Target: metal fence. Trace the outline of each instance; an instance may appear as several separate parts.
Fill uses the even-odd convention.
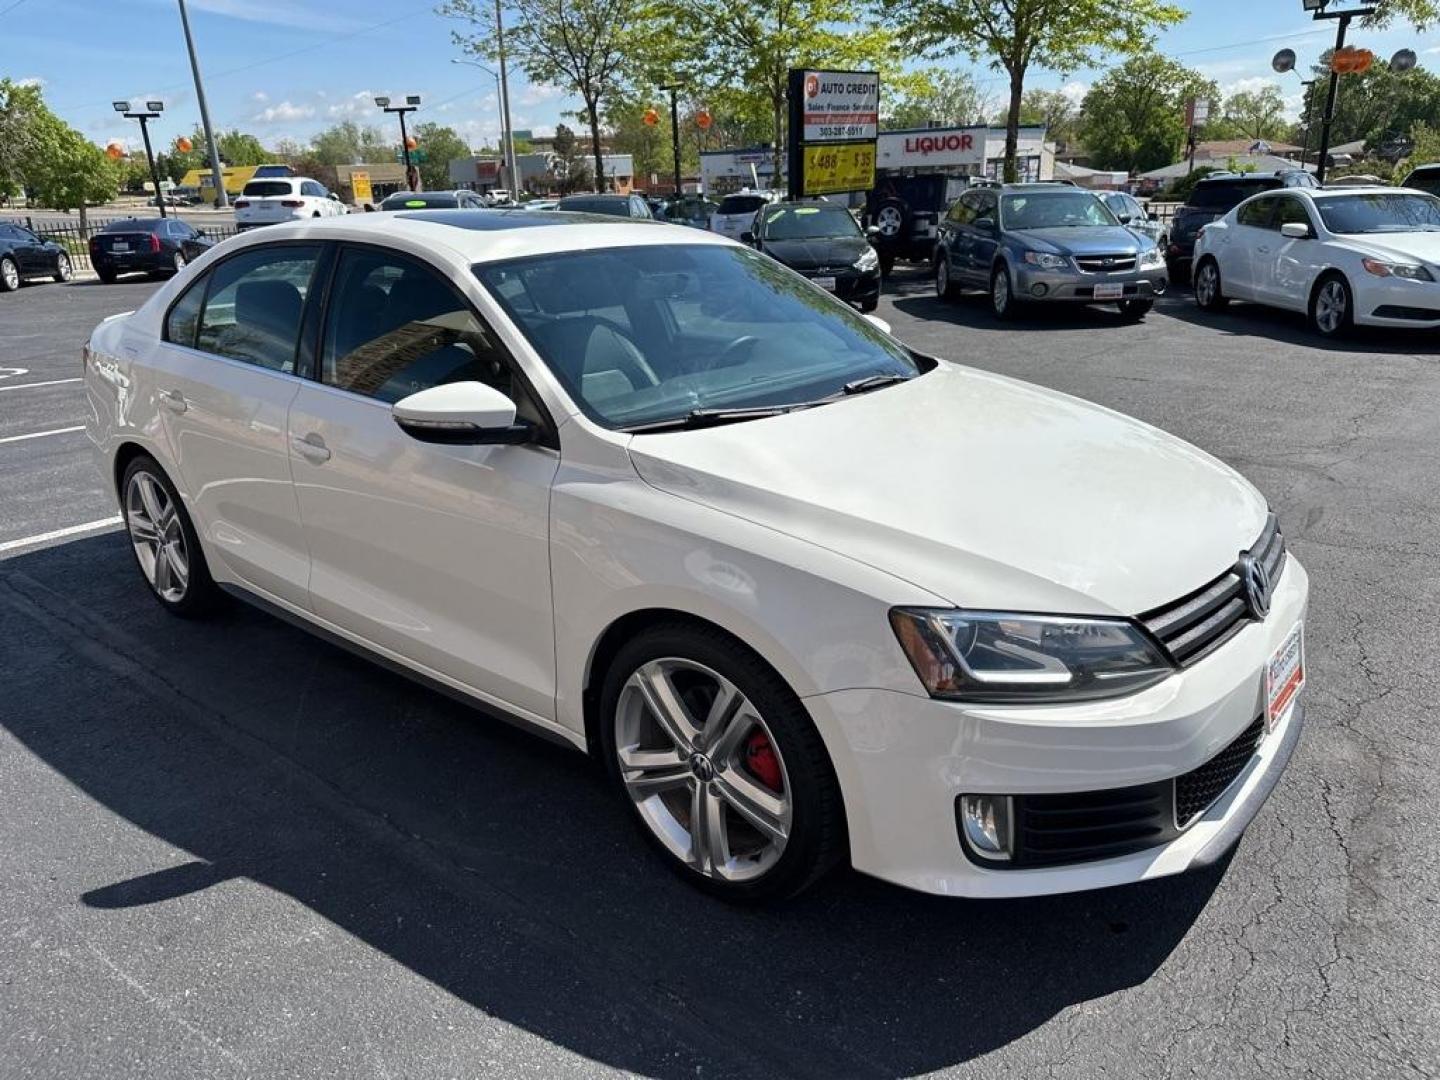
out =
[[[89,218],[83,228],[78,221],[35,220],[29,216],[0,216],[0,220],[25,227],[42,239],[56,242],[66,249],[75,270],[93,270],[89,255],[89,238],[108,225],[117,222],[122,223],[132,218]],[[187,222],[207,237],[217,242],[237,234],[238,230],[233,223],[216,224]]]

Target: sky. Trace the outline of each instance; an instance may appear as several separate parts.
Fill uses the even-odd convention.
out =
[[[436,15],[434,0],[187,0],[213,124],[253,132],[268,146],[286,138],[302,141],[338,120],[395,124],[374,106],[374,95],[419,93],[424,103],[410,123],[431,120],[452,126],[474,146],[495,142],[499,129],[495,80],[483,70],[448,62],[462,54],[450,35],[465,25]],[[0,76],[41,82],[49,106],[95,142],[139,146],[137,126],[114,113],[112,100],[162,99],[167,110],[151,132],[160,146],[191,130],[199,118],[176,0],[0,0]],[[1276,76],[1269,68],[1270,57],[1283,46],[1294,48],[1305,67],[1333,40],[1333,22],[1312,22],[1296,0],[1180,0],[1192,13],[1185,23],[1159,37],[1155,48],[1214,78],[1225,93],[1275,82],[1298,115],[1300,87],[1297,75]],[[578,106],[558,88],[531,84],[512,66],[510,84],[514,127],[546,134]],[[1407,26],[1383,32],[1351,31],[1351,41],[1386,57],[1402,46],[1417,49],[1422,66],[1440,72],[1440,32],[1417,35]],[[1035,72],[1026,85],[1063,89],[1079,98],[1101,71]],[[1005,78],[981,65],[956,64],[972,71],[999,103],[1005,96]]]

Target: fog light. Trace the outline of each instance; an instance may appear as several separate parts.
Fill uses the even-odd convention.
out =
[[[1042,283],[1036,283],[1031,288],[1031,294],[1035,297],[1042,297],[1048,293],[1048,287]]]
[[[965,842],[975,854],[986,860],[1005,861],[1011,857],[1011,797],[1001,795],[963,795],[960,801],[960,823]]]

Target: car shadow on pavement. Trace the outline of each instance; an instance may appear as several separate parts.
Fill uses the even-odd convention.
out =
[[[1067,303],[1033,304],[1022,306],[1012,320],[1001,320],[992,313],[987,294],[981,291],[966,291],[952,301],[940,300],[930,279],[907,276],[886,283],[886,290],[894,307],[906,314],[921,320],[942,320],[980,330],[1003,331],[1049,331],[1085,329],[1100,326],[1122,326],[1126,323],[1114,305],[1088,305]]]
[[[35,756],[107,810],[190,854],[181,864],[137,865],[58,898],[146,934],[169,905],[220,882],[249,879],[291,896],[343,931],[485,1013],[605,1065],[653,1076],[896,1076],[955,1066],[1016,1040],[1068,1008],[1139,984],[1156,972],[1203,910],[1229,863],[1182,877],[1067,897],[981,902],[916,895],[845,870],[786,906],[757,910],[725,906],[678,881],[650,853],[599,769],[581,756],[507,727],[245,606],[197,623],[171,618],[145,594],[123,537],[112,533],[0,561],[0,640],[7,641],[7,700],[0,723]]]
[[[1327,339],[1312,328],[1305,315],[1260,304],[1233,302],[1222,312],[1209,312],[1199,309],[1186,289],[1183,303],[1166,303],[1164,313],[1182,321],[1228,335],[1254,338],[1260,346],[1267,342],[1287,346],[1297,346],[1338,353],[1440,356],[1440,331],[1366,326],[1355,327],[1344,337]]]

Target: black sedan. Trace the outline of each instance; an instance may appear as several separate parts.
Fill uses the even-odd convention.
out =
[[[757,213],[753,230],[744,234],[741,239],[865,312],[875,311],[881,288],[880,258],[853,216],[843,207],[821,203],[783,202],[768,205]]]
[[[109,222],[90,238],[89,247],[92,264],[102,282],[110,285],[122,274],[179,272],[190,261],[214,245],[215,241],[186,222],[173,218],[133,218]]]
[[[25,227],[9,222],[0,222],[0,293],[16,290],[25,279],[50,278],[62,282],[70,280],[72,273],[71,261],[64,248],[56,243],[42,239]]]

